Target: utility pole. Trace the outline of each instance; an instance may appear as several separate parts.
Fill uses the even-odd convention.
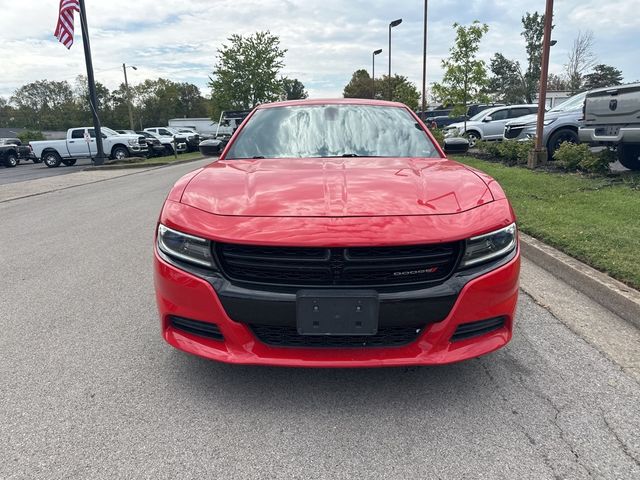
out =
[[[98,116],[97,107],[98,107],[91,53],[85,5],[84,0],[79,0],[81,27],[87,72],[91,111],[93,117],[94,129],[96,137],[97,156],[94,160],[94,164],[99,165],[103,165],[105,157],[103,147],[100,121]]]
[[[542,140],[544,123],[544,115],[546,103],[546,98],[548,75],[548,69],[550,53],[553,12],[553,0],[546,0],[546,5],[544,23],[544,28],[543,45],[541,71],[539,83],[539,94],[536,131],[535,146],[534,150],[530,152],[528,159],[528,168],[534,168],[540,164],[546,164],[548,153],[546,149],[542,144]]]
[[[427,31],[428,9],[428,0],[425,0],[424,5],[424,15],[423,38],[423,61],[422,94],[422,113],[423,117],[426,110],[426,85],[427,63],[427,37],[428,29]]]
[[[122,63],[124,75],[125,85],[127,100],[128,111],[130,124],[130,129],[135,130],[133,118],[131,98],[128,82],[126,68],[126,64]],[[132,66],[133,70],[137,70],[136,66]]]

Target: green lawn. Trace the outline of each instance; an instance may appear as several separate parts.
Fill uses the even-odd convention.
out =
[[[534,171],[519,167],[512,167],[464,156],[455,159],[483,171],[495,178],[502,185],[514,207],[521,230],[610,275],[636,288],[640,288],[640,174],[625,174],[612,177],[589,178],[578,174],[565,174]]]
[[[179,154],[176,159],[173,155],[168,156],[145,158],[135,159],[137,158],[130,158],[119,161],[110,162],[110,165],[131,165],[131,164],[148,166],[159,165],[164,165],[179,161],[193,160],[203,158],[203,155],[199,152],[192,152],[188,153]]]

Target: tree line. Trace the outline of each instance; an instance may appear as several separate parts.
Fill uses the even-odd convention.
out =
[[[279,48],[280,39],[266,31],[247,36],[231,35],[229,42],[218,49],[218,61],[210,78],[211,93],[206,97],[196,85],[186,82],[177,82],[164,78],[148,79],[138,84],[128,86],[133,110],[134,128],[138,129],[151,126],[166,125],[169,119],[185,117],[205,117],[217,120],[222,110],[248,110],[261,103],[279,100],[306,98],[308,94],[302,82],[282,75],[286,50]],[[78,76],[74,82],[64,81],[40,80],[21,86],[8,98],[0,98],[0,127],[26,128],[32,130],[64,130],[75,126],[92,124],[92,119],[86,77]],[[112,91],[98,81],[96,85],[98,108],[102,125],[117,129],[126,129],[130,127],[128,114],[127,93],[124,83]]]

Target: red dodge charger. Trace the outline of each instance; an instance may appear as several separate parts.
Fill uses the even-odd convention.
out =
[[[175,348],[207,358],[230,363],[317,367],[364,367],[443,364],[476,357],[503,347],[511,338],[518,291],[520,256],[514,211],[497,181],[482,173],[448,159],[419,118],[402,103],[346,99],[281,102],[259,106],[247,117],[216,162],[182,177],[170,191],[159,218],[155,246],[155,285],[163,338]],[[449,138],[445,152],[466,151],[466,142]]]

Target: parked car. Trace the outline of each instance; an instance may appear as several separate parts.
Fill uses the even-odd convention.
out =
[[[598,89],[588,92],[585,98],[583,110],[584,114],[584,125],[579,130],[579,140],[594,145],[604,145],[616,148],[618,158],[621,164],[630,170],[640,170],[640,83]]]
[[[97,154],[97,148],[94,127],[79,127],[68,129],[66,139],[60,140],[31,141],[30,144],[36,157],[44,161],[46,167],[58,167],[61,163],[67,166],[73,166],[79,158],[94,158]],[[113,159],[122,159],[131,156],[147,155],[147,145],[145,137],[138,135],[123,135],[106,127],[101,127],[104,153]]]
[[[544,122],[542,143],[546,147],[549,157],[552,158],[554,151],[564,142],[579,143],[578,130],[582,123],[583,114],[582,109],[586,92],[575,95],[564,102],[546,112],[544,116]],[[535,138],[536,132],[537,115],[529,115],[506,123],[504,130],[504,139],[528,140]]]
[[[30,146],[24,146],[19,138],[0,138],[0,164],[10,168],[18,165],[20,161],[30,159],[35,163],[39,163],[39,161],[33,154]]]
[[[173,136],[177,143],[185,143],[187,147],[187,151],[196,151],[200,140],[198,133],[182,133],[178,131],[178,129],[171,127],[151,127],[149,128],[145,128],[144,131],[161,135],[162,136]]]
[[[152,157],[161,156],[172,153],[172,147],[167,148],[161,141],[159,138],[148,132],[141,131],[135,132],[134,130],[134,134],[144,136],[147,142],[148,150],[147,156]],[[124,131],[129,132],[130,130]]]
[[[505,345],[511,339],[517,298],[520,255],[514,212],[499,185],[487,175],[446,158],[437,143],[409,108],[398,103],[348,98],[336,100],[302,100],[259,105],[238,130],[220,159],[181,178],[172,188],[160,214],[154,251],[155,288],[163,338],[176,348],[214,360],[233,363],[315,367],[368,367],[439,364],[455,362],[489,353]],[[445,140],[445,152],[465,152],[469,144],[463,137]]]
[[[460,136],[464,136],[468,139],[471,146],[474,146],[478,140],[503,140],[505,124],[511,119],[517,118],[537,113],[538,105],[524,104],[522,105],[517,105],[494,107],[484,110],[469,119],[465,122],[455,123],[445,128],[445,137]]]
[[[166,130],[167,134],[150,132],[146,131],[137,132],[142,135],[149,135],[153,138],[157,139],[161,144],[163,146],[165,155],[174,155],[174,153],[183,153],[187,151],[186,139],[175,136]],[[166,131],[163,129],[158,129],[161,131]]]
[[[446,114],[431,116],[427,116],[425,122],[429,125],[435,124],[436,128],[443,129],[451,125],[468,120],[479,113],[492,107],[501,106],[505,104],[497,103],[492,104],[473,104],[468,106],[466,115],[456,116],[451,116],[451,109]]]

